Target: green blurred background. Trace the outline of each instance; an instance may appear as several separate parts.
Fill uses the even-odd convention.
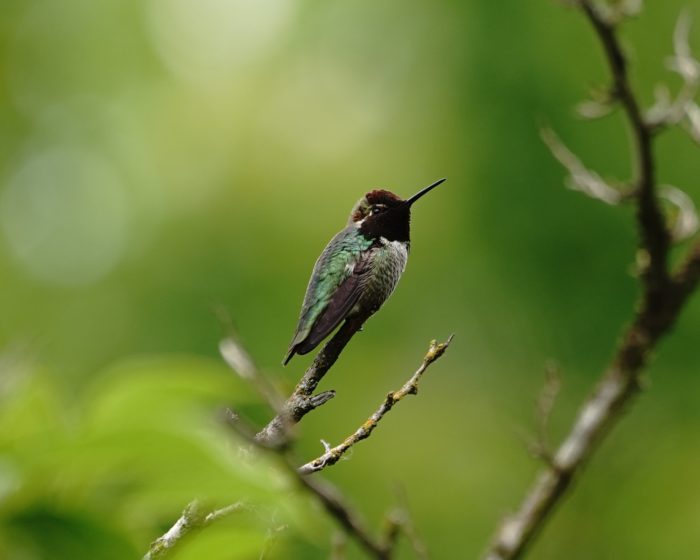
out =
[[[412,258],[396,295],[352,342],[321,387],[337,389],[336,399],[304,420],[298,450],[303,459],[321,452],[320,438],[338,442],[417,367],[429,340],[457,334],[449,353],[427,373],[420,394],[395,409],[371,438],[327,473],[376,527],[391,504],[396,483],[405,487],[416,523],[435,558],[477,558],[502,516],[519,503],[538,466],[523,443],[534,429],[534,403],[550,358],[560,363],[564,386],[550,426],[558,439],[609,359],[622,327],[630,318],[638,285],[630,273],[635,245],[632,209],[609,207],[565,189],[561,170],[538,138],[538,123],[549,122],[585,161],[607,176],[628,177],[629,151],[621,115],[590,123],[577,120],[571,108],[608,77],[599,46],[582,16],[551,1],[407,2],[279,0],[65,0],[61,2],[2,0],[0,42],[0,559],[138,558],[195,494],[224,504],[245,497],[261,507],[202,534],[178,558],[258,558],[269,527],[290,524],[275,540],[267,558],[327,558],[332,528],[312,503],[283,491],[290,484],[266,463],[245,464],[215,413],[228,404],[264,417],[253,393],[225,369],[216,351],[222,331],[214,309],[224,307],[260,366],[288,392],[311,357],[296,357],[285,370],[279,364],[292,333],[311,266],[328,239],[343,226],[354,201],[377,185],[406,196],[443,175],[450,180],[414,208]],[[695,559],[700,549],[700,391],[698,341],[700,297],[692,300],[649,371],[649,388],[605,444],[531,551],[532,559]],[[675,21],[683,6],[700,19],[699,0],[652,2],[624,31],[638,89],[648,104],[656,82],[679,83],[664,68]],[[659,180],[680,187],[700,203],[698,150],[682,132],[671,131],[658,142]],[[700,26],[691,42],[700,51]]]

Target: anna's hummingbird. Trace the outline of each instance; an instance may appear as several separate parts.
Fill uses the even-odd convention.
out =
[[[404,270],[407,260],[410,243],[410,208],[413,203],[446,179],[440,179],[404,201],[392,192],[378,189],[368,192],[353,208],[346,228],[333,237],[316,262],[307,288],[296,330],[283,363],[287,364],[294,354],[305,354],[311,351],[346,318],[359,319],[363,322],[378,310],[392,293]]]

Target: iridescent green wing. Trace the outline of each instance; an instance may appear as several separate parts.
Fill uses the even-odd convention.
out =
[[[365,239],[355,226],[350,226],[334,237],[316,262],[306,293],[298,325],[287,355],[287,361],[294,352],[302,354],[310,351],[334,329],[348,314],[358,299],[365,267],[361,266],[363,258],[372,244],[372,240]]]

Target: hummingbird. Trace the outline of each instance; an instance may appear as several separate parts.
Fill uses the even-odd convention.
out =
[[[345,319],[358,319],[363,322],[376,312],[393,292],[406,266],[410,245],[410,210],[416,201],[446,180],[440,179],[405,200],[388,190],[376,189],[366,193],[353,207],[346,227],[332,238],[316,261],[307,288],[297,326],[283,363],[287,364],[294,354],[303,355],[313,350]]]

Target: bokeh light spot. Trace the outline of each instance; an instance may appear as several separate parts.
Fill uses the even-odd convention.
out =
[[[77,285],[95,282],[111,270],[123,254],[127,233],[127,206],[122,185],[113,166],[102,157],[84,150],[60,148],[33,155],[21,164],[0,196],[0,226],[13,253],[32,275],[47,282],[68,285]]]
[[[252,65],[273,46],[278,42],[291,17],[295,3],[288,0],[238,0],[234,2],[226,0],[153,0],[150,5],[149,20],[157,50],[171,71],[192,84],[205,87],[237,80],[239,70]]]

